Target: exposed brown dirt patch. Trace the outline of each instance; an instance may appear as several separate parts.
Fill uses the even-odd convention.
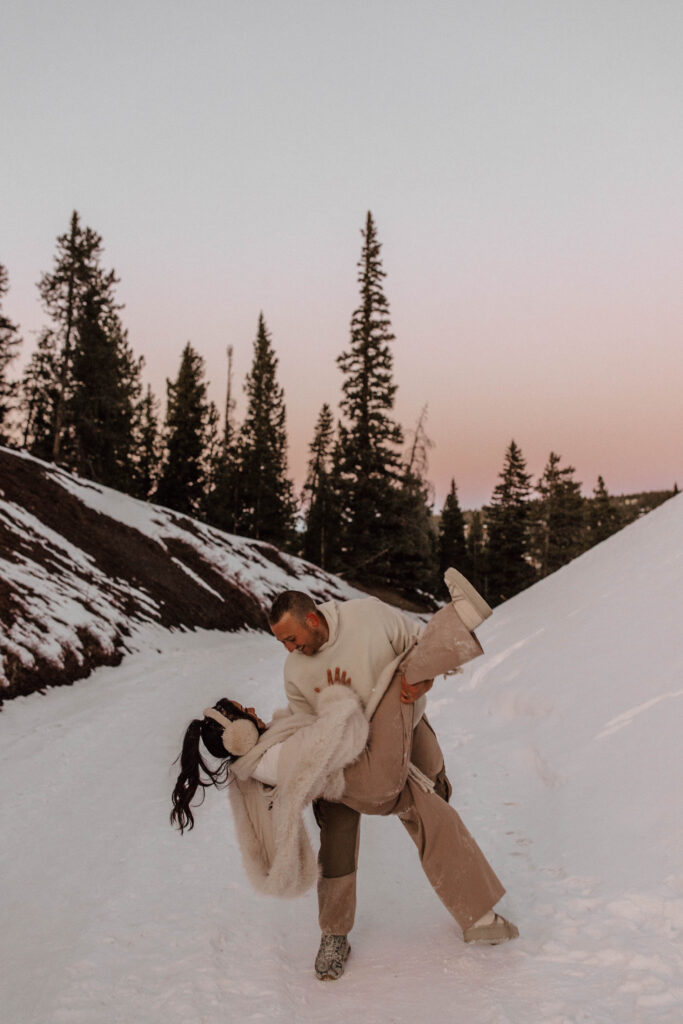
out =
[[[8,450],[0,450],[0,493],[92,559],[92,568],[72,565],[59,547],[49,547],[40,536],[29,536],[19,522],[13,522],[11,516],[0,524],[0,554],[9,562],[26,561],[37,565],[52,578],[67,570],[92,586],[99,572],[112,583],[106,599],[117,612],[114,649],[82,629],[78,634],[80,647],[77,653],[65,646],[61,666],[37,657],[35,666],[27,667],[4,646],[5,671],[9,684],[0,694],[5,698],[71,682],[86,675],[99,664],[119,664],[124,652],[129,620],[148,621],[153,618],[165,627],[235,630],[245,627],[268,628],[265,613],[257,599],[238,583],[228,580],[207,563],[191,544],[172,538],[165,541],[166,548],[141,532],[84,505],[55,479],[48,468],[36,461],[22,458]],[[7,582],[0,579],[0,625],[8,631],[22,610]],[[202,536],[190,520],[177,518],[178,525],[191,536]],[[155,615],[132,590],[147,594],[157,610]],[[87,598],[82,598],[83,607],[88,608]],[[261,553],[276,560],[259,546]]]

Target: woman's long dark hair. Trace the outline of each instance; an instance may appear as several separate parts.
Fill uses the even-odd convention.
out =
[[[177,826],[182,834],[185,828],[191,830],[194,826],[194,817],[190,806],[198,787],[202,790],[200,805],[203,800],[206,789],[212,786],[219,787],[226,784],[230,766],[235,759],[234,755],[225,750],[222,741],[222,726],[211,718],[192,720],[186,731],[179,759],[181,768],[172,795],[173,810],[170,815],[171,824]],[[215,708],[231,720],[244,717],[254,722],[254,717],[232,702],[225,699],[217,702]],[[221,761],[217,768],[212,769],[206,762],[200,751],[200,739],[209,753]],[[260,735],[264,730],[263,723],[256,723]]]

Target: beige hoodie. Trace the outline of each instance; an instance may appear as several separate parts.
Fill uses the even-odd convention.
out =
[[[373,597],[344,602],[330,601],[319,606],[318,610],[324,617],[329,629],[329,638],[316,654],[308,656],[296,650],[287,655],[284,670],[286,696],[292,711],[313,712],[318,695],[327,685],[327,670],[334,672],[337,667],[351,677],[351,687],[360,698],[367,720],[371,719],[399,664],[414,645],[423,629],[422,625]],[[426,701],[423,696],[416,704],[415,722],[422,715]]]

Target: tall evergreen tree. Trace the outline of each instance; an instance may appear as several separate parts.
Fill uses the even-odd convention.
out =
[[[402,474],[399,446],[402,442],[402,430],[391,418],[396,387],[392,380],[393,359],[390,344],[395,339],[390,326],[389,305],[383,290],[384,273],[380,256],[381,249],[372,215],[369,211],[362,234],[364,242],[359,263],[360,304],[352,315],[350,348],[336,360],[345,376],[341,406],[349,424],[344,433],[341,465],[347,498],[342,517],[342,557],[349,575],[361,581],[384,581],[390,576],[397,510],[396,503],[397,486]]]
[[[37,347],[32,354],[23,374],[21,382],[21,406],[25,419],[23,445],[36,457],[49,461],[52,457],[54,446],[54,433],[59,390],[59,362],[56,335],[51,331],[46,329],[41,335]]]
[[[581,485],[573,477],[575,471],[573,466],[560,467],[561,456],[551,451],[543,474],[536,487],[539,497],[536,507],[536,514],[532,529],[532,553],[538,569],[538,575],[542,578],[557,570],[585,550],[584,531],[584,504],[580,489]]]
[[[162,451],[159,424],[159,403],[148,384],[145,394],[135,403],[133,422],[133,433],[134,443],[132,459],[132,482],[131,493],[142,499],[148,499],[156,488],[161,468]]]
[[[200,512],[205,491],[206,475],[205,464],[209,410],[204,372],[204,361],[188,341],[183,351],[179,371],[175,381],[167,380],[167,408],[164,429],[164,459],[155,497],[156,502],[186,514],[194,515]]]
[[[65,405],[64,431],[61,446],[61,461],[73,470],[99,482],[126,491],[134,488],[134,468],[133,464],[135,408],[140,399],[142,359],[135,360],[118,316],[106,296],[93,287],[85,296],[75,327],[71,367],[71,390]]]
[[[56,348],[56,378],[50,387],[55,394],[53,421],[50,426],[53,462],[60,458],[63,439],[69,424],[68,407],[73,390],[73,362],[74,352],[80,333],[90,331],[92,336],[98,334],[115,317],[117,308],[114,298],[114,287],[117,281],[114,271],[105,272],[100,265],[102,254],[102,238],[89,227],[82,228],[78,213],[73,211],[68,232],[58,237],[54,268],[52,272],[44,274],[37,285],[43,304],[53,323],[49,331]],[[92,324],[90,319],[94,314],[96,319]]]
[[[598,476],[597,484],[593,491],[593,495],[588,504],[588,534],[589,546],[599,543],[621,529],[624,523],[618,507],[609,495],[602,476]]]
[[[488,533],[486,549],[487,574],[486,581],[486,598],[491,605],[495,605],[519,592],[533,582],[534,572],[529,560],[529,497],[531,489],[531,475],[526,472],[526,463],[521,451],[513,440],[506,452],[503,469],[486,512]]]
[[[338,533],[339,518],[338,495],[334,486],[334,459],[335,435],[332,409],[324,402],[316,423],[313,440],[309,446],[310,456],[302,497],[305,525],[302,543],[303,557],[325,569],[330,567],[331,547]]]
[[[474,587],[482,593],[488,593],[486,563],[486,554],[482,516],[479,510],[472,511],[466,542],[468,563],[470,572],[470,579]]]
[[[246,379],[247,408],[238,443],[239,497],[237,532],[285,547],[293,545],[295,537],[295,503],[292,484],[287,475],[287,442],[284,394],[276,379],[277,361],[262,312],[259,316],[252,367]]]
[[[22,380],[23,407],[26,415],[24,441],[33,453],[41,457],[59,461],[70,469],[114,487],[126,490],[133,488],[134,409],[140,395],[141,360],[135,360],[119,317],[120,305],[116,304],[114,290],[117,279],[114,271],[104,271],[101,265],[102,239],[93,229],[81,225],[77,211],[72,214],[68,232],[58,238],[53,271],[42,276],[38,286],[43,305],[53,323],[43,332]]]
[[[16,358],[21,342],[18,327],[7,318],[2,311],[3,300],[9,289],[9,284],[7,271],[4,265],[0,264],[0,444],[8,440],[8,423],[10,413],[14,407],[18,389],[18,383],[8,378],[8,369],[12,361]]]
[[[219,525],[214,518],[216,500],[224,459],[224,440],[220,426],[220,417],[216,404],[210,401],[208,407],[206,434],[206,443],[204,459],[206,474],[205,487],[201,505],[201,513],[204,518],[213,525]]]
[[[213,423],[210,423],[208,451],[208,463],[207,490],[203,504],[203,513],[206,521],[222,530],[233,533],[237,532],[241,529],[240,520],[240,475],[239,452],[236,442],[228,449],[217,433],[214,437]]]
[[[425,429],[427,410],[426,405],[420,414],[404,459],[401,477],[394,493],[394,502],[387,510],[384,523],[387,534],[391,537],[391,559],[386,581],[411,596],[418,592],[433,592],[438,562],[438,539],[432,511],[433,497],[432,488],[427,478],[429,450],[434,446]]]
[[[204,502],[204,514],[207,522],[225,531],[235,532],[237,525],[239,502],[239,475],[237,433],[234,421],[235,401],[232,396],[232,371],[233,349],[231,344],[227,349],[228,368],[223,432],[220,438],[218,428],[218,414],[212,412],[210,419],[210,433],[208,467],[208,484]]]
[[[470,580],[472,574],[472,565],[465,535],[465,519],[459,503],[456,484],[452,478],[449,492],[444,503],[439,526],[439,592],[443,592],[445,587],[442,577],[447,567],[454,566]]]

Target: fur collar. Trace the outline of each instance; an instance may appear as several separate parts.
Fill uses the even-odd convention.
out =
[[[369,727],[356,694],[346,686],[334,685],[325,688],[320,696],[316,715],[296,714],[278,719],[277,731],[273,724],[259,742],[259,746],[271,731],[289,733],[284,739],[278,767],[278,784],[273,790],[249,778],[246,772],[246,762],[253,752],[240,759],[239,773],[231,769],[235,777],[228,791],[245,868],[252,884],[260,891],[283,897],[297,896],[306,891],[315,883],[317,876],[316,859],[302,818],[305,807],[319,796],[339,801],[344,789],[343,769],[360,755],[366,745]]]

